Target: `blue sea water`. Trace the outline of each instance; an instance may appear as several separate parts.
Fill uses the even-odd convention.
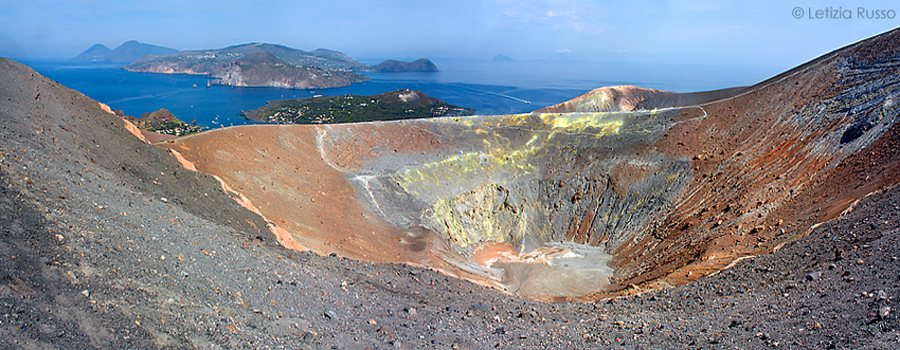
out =
[[[207,76],[132,73],[121,69],[119,64],[58,61],[30,61],[25,63],[44,75],[128,115],[135,116],[165,108],[184,121],[196,120],[198,126],[213,127],[249,124],[240,115],[241,111],[259,108],[271,100],[310,97],[315,95],[376,94],[402,89],[418,90],[452,104],[475,109],[478,115],[524,113],[568,100],[597,87],[615,85],[631,85],[680,92],[701,91],[754,84],[777,72],[760,68],[713,66],[658,65],[618,63],[530,61],[526,62],[458,61],[437,61],[440,72],[418,73],[365,73],[372,81],[335,89],[301,90],[215,86],[206,89]]]

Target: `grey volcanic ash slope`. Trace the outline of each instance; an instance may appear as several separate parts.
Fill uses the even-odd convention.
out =
[[[832,133],[809,135],[798,128],[791,136],[799,142],[763,144],[760,148],[785,152],[793,147],[815,151],[841,145],[847,150],[824,174],[791,187],[797,195],[771,214],[783,219],[774,237],[733,234],[759,245],[762,252],[784,237],[802,237],[776,251],[738,262],[733,267],[690,284],[602,302],[546,304],[487,289],[428,270],[396,264],[375,264],[286,250],[275,244],[266,227],[290,228],[290,222],[268,216],[270,223],[237,205],[215,178],[181,168],[172,153],[144,143],[125,131],[123,122],[94,102],[12,61],[0,58],[0,206],[0,348],[444,348],[772,348],[892,348],[897,346],[900,266],[900,189],[895,186],[900,138],[896,124],[884,123],[893,113],[897,58],[897,32],[891,32],[832,54],[823,64],[791,72],[780,80],[729,100],[734,104],[703,105],[707,118],[691,109],[648,112],[647,118],[684,118],[668,129],[669,147],[685,150],[694,174],[735,179],[717,184],[724,199],[752,185],[741,176],[753,176],[758,180],[786,175],[758,176],[759,169],[771,169],[776,162],[740,164],[711,173],[694,147],[709,146],[696,137],[696,130],[720,128],[730,137],[715,145],[737,163],[742,158],[727,146],[765,127],[736,123],[745,118],[765,120],[766,114],[749,112],[783,97],[797,103],[786,105],[785,116],[804,115],[817,122],[822,110],[844,117]],[[509,186],[491,186],[465,193],[455,203],[499,203],[498,223],[515,221],[512,208],[524,208]],[[693,229],[708,224],[703,215],[692,221],[691,209],[659,223],[678,229],[662,238],[695,235],[696,247],[709,247],[710,240]],[[603,195],[595,189],[567,192],[584,182],[552,181],[567,200],[559,208],[578,213],[577,204]],[[304,177],[329,191],[345,177],[331,165],[312,163],[296,171],[320,171],[319,177]],[[759,218],[743,201],[733,199],[720,210],[740,218]],[[410,248],[407,257],[422,253],[429,243],[407,230],[397,232]],[[222,145],[269,137],[249,129],[238,129]],[[366,165],[356,157],[332,157],[333,164],[344,169]],[[558,129],[588,121],[558,117],[530,124],[553,123]],[[617,174],[605,180],[625,198],[633,195]],[[373,219],[350,217],[361,212],[336,213],[346,221],[373,228]],[[863,198],[841,218],[826,221],[844,208],[846,199]],[[311,146],[282,134],[280,141],[316,150],[317,131]],[[381,217],[389,234],[404,217]],[[575,228],[572,240],[591,240],[595,233]],[[335,235],[347,235],[339,252],[347,252],[354,233],[334,230]],[[711,120],[714,114],[733,127],[695,123]],[[343,131],[335,127],[321,137],[322,145]],[[249,198],[263,214],[272,203]],[[344,187],[348,196],[357,194],[359,182]],[[788,168],[808,177],[802,162]],[[384,131],[409,122],[378,124]],[[717,260],[706,256],[698,248],[697,262]],[[722,226],[735,218],[724,217],[710,223]],[[252,151],[277,156],[271,147]],[[604,118],[585,127],[601,128]],[[460,241],[478,236],[450,235]],[[422,187],[420,194],[441,195]],[[417,147],[442,143],[412,143]]]

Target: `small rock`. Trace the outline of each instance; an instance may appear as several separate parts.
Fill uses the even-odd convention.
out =
[[[376,321],[373,319],[369,319],[368,322],[371,325],[377,325],[377,321]]]
[[[821,278],[822,274],[822,272],[821,271],[817,271],[811,273],[806,276],[806,280],[811,281],[815,281]]]
[[[302,336],[302,340],[305,342],[311,342],[315,337],[316,335],[317,334],[311,331],[307,330],[303,332]]]
[[[885,291],[883,290],[879,290],[876,295],[877,299],[880,300],[885,300],[887,299],[887,295]]]
[[[417,315],[417,311],[416,308],[408,308],[407,311],[409,315],[415,316]]]
[[[88,290],[84,290],[80,293],[86,297],[89,297],[90,293]]]
[[[891,308],[888,306],[881,306],[878,311],[878,314],[881,319],[886,319],[890,314]]]
[[[161,197],[161,199],[160,199],[163,203],[167,203],[168,201],[169,200],[165,197]]]
[[[331,310],[325,310],[324,312],[324,316],[329,319],[336,319],[336,314]]]

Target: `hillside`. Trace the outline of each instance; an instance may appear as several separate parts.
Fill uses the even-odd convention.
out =
[[[121,111],[114,111],[117,115],[131,123],[136,127],[141,130],[149,131],[165,135],[176,136],[183,136],[199,132],[201,127],[187,123],[178,119],[172,113],[165,109],[161,109],[151,113],[145,113],[139,118],[131,116],[124,116]]]
[[[438,99],[430,97],[419,91],[401,90],[377,95],[367,96],[359,95],[323,96],[298,99],[269,101],[264,107],[250,111],[243,111],[242,115],[247,119],[262,122],[297,124],[320,124],[343,123],[453,116],[471,115],[473,110],[448,104]]]
[[[257,52],[242,57],[230,62],[224,63],[214,68],[208,75],[217,79],[212,83],[222,85],[252,87],[262,87],[260,86],[299,89],[316,89],[342,87],[354,83],[368,81],[367,77],[355,73],[340,71],[328,71],[314,67],[306,66],[299,66],[284,62],[268,52]]]
[[[100,44],[96,44],[77,56],[70,59],[72,61],[100,62],[109,62],[111,55],[113,51],[104,45]]]
[[[122,44],[114,50],[110,50],[109,48],[101,44],[96,44],[81,54],[71,59],[71,61],[106,62],[132,62],[149,55],[154,55],[158,56],[171,54],[179,52],[177,50],[165,47],[141,43],[132,39]]]
[[[139,72],[162,73],[197,74],[206,75],[213,74],[218,67],[254,53],[267,53],[282,61],[296,66],[313,67],[330,71],[346,71],[363,70],[367,66],[352,59],[338,52],[321,49],[310,52],[293,49],[285,46],[263,43],[251,43],[214,50],[186,51],[160,57],[147,57],[124,67],[128,71]]]
[[[614,112],[571,112],[441,118],[335,125],[261,125],[216,129],[151,146],[128,131],[126,122],[98,103],[11,60],[0,58],[0,140],[0,349],[159,349],[234,348],[363,349],[505,348],[766,349],[889,349],[897,346],[900,296],[900,151],[900,29],[846,46],[743,91],[689,96],[646,94],[630,88],[601,90],[605,97],[625,90],[618,103],[570,104],[571,108],[619,108]],[[641,110],[645,101],[667,108]]]

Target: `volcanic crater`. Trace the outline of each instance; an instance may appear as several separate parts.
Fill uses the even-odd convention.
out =
[[[0,281],[0,348],[528,348],[889,348],[895,348],[900,338],[900,263],[900,127],[897,123],[900,80],[900,28],[834,51],[753,86],[684,94],[622,86],[600,88],[573,100],[532,113],[334,125],[269,125],[226,128],[152,144],[141,133],[101,104],[11,60],[0,59]]]
[[[539,300],[592,300],[683,284],[715,272],[738,260],[770,252],[822,223],[837,217],[865,195],[898,182],[896,157],[878,162],[879,166],[848,170],[874,156],[896,132],[900,81],[896,31],[879,38],[842,48],[754,86],[699,93],[683,94],[625,86],[600,88],[562,104],[519,115],[458,117],[335,125],[245,126],[216,130],[159,144],[176,152],[200,172],[214,175],[262,215],[287,246],[368,261],[412,263]]]

